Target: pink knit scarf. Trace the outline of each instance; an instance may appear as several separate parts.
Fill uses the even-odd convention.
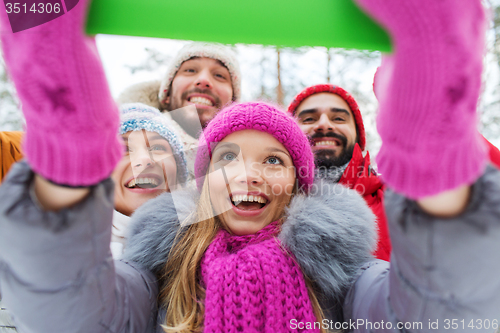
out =
[[[295,328],[295,323],[313,323],[317,321],[312,308],[303,274],[294,257],[283,249],[279,240],[275,237],[279,232],[279,224],[274,222],[253,235],[241,236],[230,235],[227,231],[221,230],[207,249],[201,263],[202,283],[206,289],[204,327],[204,332],[265,332],[274,333],[303,331]],[[319,332],[319,330],[307,330],[313,332]]]

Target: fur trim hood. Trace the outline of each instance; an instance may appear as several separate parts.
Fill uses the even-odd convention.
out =
[[[330,299],[341,301],[362,265],[373,258],[371,254],[376,244],[376,234],[374,216],[362,197],[355,191],[338,184],[334,184],[323,180],[317,180],[308,196],[301,194],[294,197],[286,211],[286,220],[279,235],[281,241],[290,252],[294,254],[305,275],[312,280],[322,295]],[[179,221],[183,221],[194,211],[199,193],[194,189],[183,189],[172,194],[166,193],[146,203],[133,214],[128,246],[124,254],[124,260],[136,262],[156,274],[160,272],[166,261],[179,229]]]
[[[157,80],[152,80],[154,81],[149,81],[135,84],[128,87],[121,93],[117,99],[117,102],[119,105],[127,103],[142,103],[158,109],[163,110],[162,106],[158,98],[158,93],[160,88],[161,82]]]

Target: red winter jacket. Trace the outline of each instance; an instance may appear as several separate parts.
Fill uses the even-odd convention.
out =
[[[490,160],[494,166],[495,165],[498,168],[500,169],[500,150],[492,144],[487,140],[485,139],[486,142],[489,148],[489,154]]]
[[[353,152],[353,156],[342,176],[339,183],[355,190],[362,195],[368,205],[377,217],[378,235],[378,240],[377,247],[373,254],[379,259],[389,261],[391,252],[391,245],[386,217],[384,207],[384,187],[380,179],[372,169],[370,163],[370,157],[368,152],[364,158],[362,152],[358,144],[356,144]]]

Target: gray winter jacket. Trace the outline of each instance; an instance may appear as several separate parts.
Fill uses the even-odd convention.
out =
[[[17,332],[10,316],[10,315],[4,307],[1,298],[0,299],[0,333],[15,333]]]
[[[489,167],[474,186],[471,200],[466,211],[459,217],[451,219],[434,218],[423,213],[416,204],[394,193],[386,193],[386,205],[393,245],[393,253],[390,271],[389,263],[372,260],[370,254],[375,235],[371,212],[357,194],[338,185],[318,183],[315,192],[307,197],[295,196],[287,212],[288,216],[279,237],[294,254],[303,270],[314,282],[329,320],[321,322],[324,327],[358,332],[447,331],[493,331],[500,315],[500,269],[495,260],[500,250],[500,171]],[[164,309],[158,314],[156,300],[158,289],[155,274],[164,263],[181,219],[193,210],[192,194],[185,192],[177,201],[167,194],[148,202],[134,215],[135,222],[124,260],[112,262],[109,246],[113,206],[111,181],[107,180],[95,186],[85,200],[69,209],[58,212],[43,212],[35,203],[30,192],[33,174],[28,165],[24,162],[16,165],[0,188],[0,292],[7,307],[12,313],[19,332],[161,332]],[[290,331],[303,327],[301,323],[291,322]]]

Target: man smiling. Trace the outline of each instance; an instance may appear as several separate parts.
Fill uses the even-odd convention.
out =
[[[336,94],[328,92],[319,92],[303,100],[298,107],[295,113],[301,128],[310,138],[317,168],[322,169],[330,169],[333,167],[341,167],[351,160],[355,144],[362,140],[364,145],[364,136],[358,136],[359,129],[353,113],[347,102],[343,98]],[[360,128],[363,133],[365,128]]]
[[[234,53],[231,49],[221,44],[211,43],[194,42],[183,47],[170,64],[167,73],[162,81],[154,81],[134,85],[125,90],[118,99],[118,103],[137,102],[142,102],[158,108],[162,111],[172,111],[183,108],[180,112],[171,112],[172,117],[182,130],[181,137],[184,133],[195,139],[199,135],[200,127],[204,128],[220,109],[234,101],[240,100],[241,75],[238,62]],[[193,106],[196,108],[184,108],[187,106]]]
[[[386,218],[383,206],[383,185],[378,176],[371,167],[369,153],[363,156],[362,152],[366,145],[365,131],[360,110],[354,98],[342,88],[329,84],[321,84],[306,88],[296,96],[290,105],[288,110],[296,119],[301,129],[310,139],[315,158],[316,170],[316,177],[340,183],[359,192],[377,217],[379,233],[378,245],[374,254],[378,259],[389,260],[391,247]]]
[[[159,95],[159,99],[162,109],[172,111],[190,105],[195,105],[197,113],[179,112],[172,115],[175,121],[189,134],[194,137],[198,136],[199,123],[203,129],[221,108],[240,98],[241,76],[238,63],[234,54],[228,47],[219,44],[199,43],[192,43],[182,48],[171,64],[166,76],[161,85]]]

